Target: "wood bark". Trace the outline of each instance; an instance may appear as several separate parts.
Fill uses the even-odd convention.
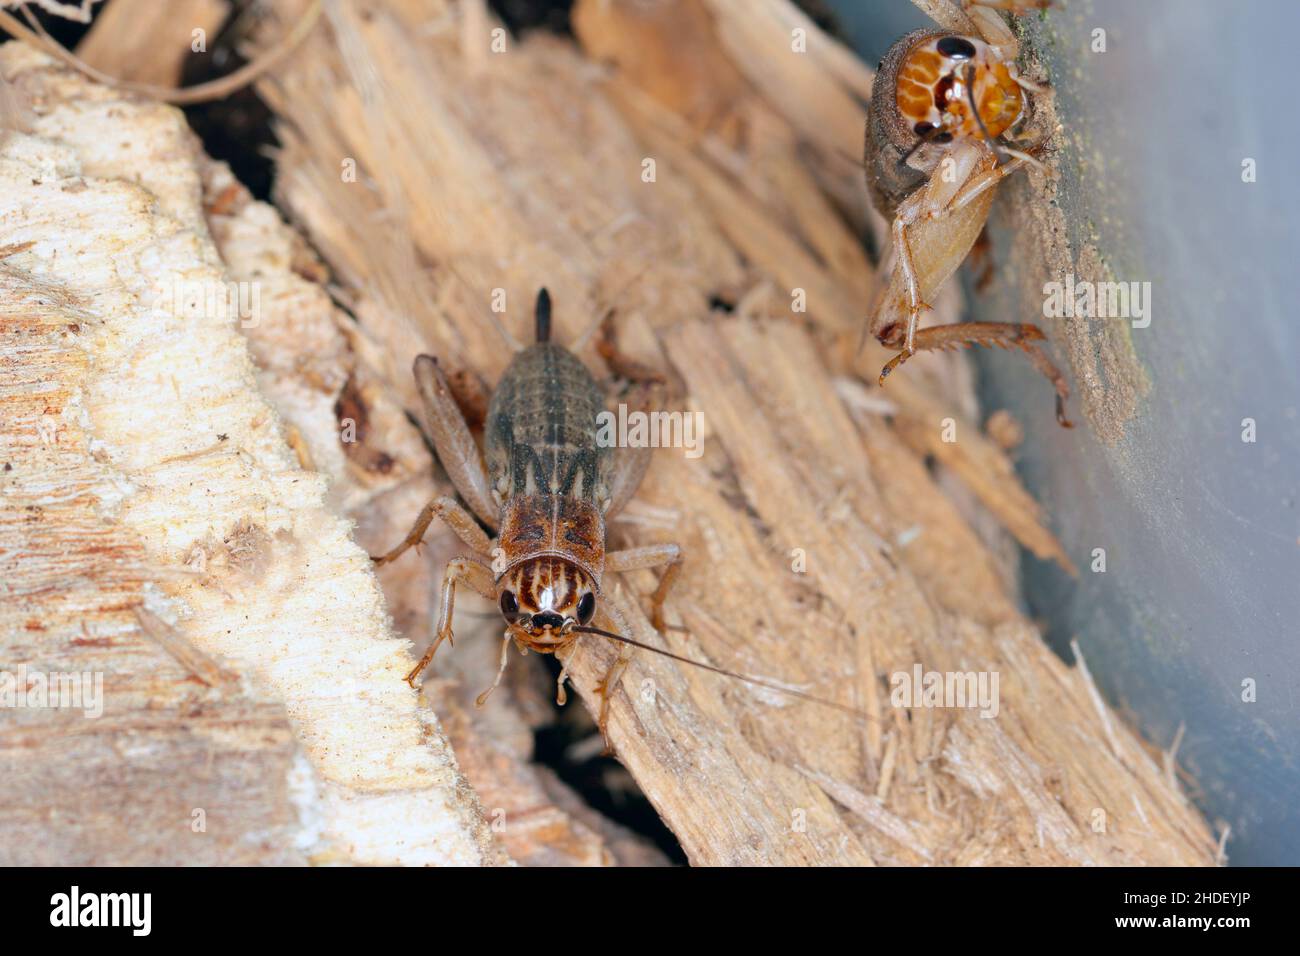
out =
[[[637,362],[669,373],[674,409],[702,411],[708,432],[701,460],[661,449],[639,497],[611,532],[617,546],[676,540],[686,548],[687,568],[669,605],[670,631],[656,638],[639,617],[639,635],[706,662],[773,678],[869,711],[869,724],[639,652],[613,705],[612,738],[620,757],[696,863],[1213,863],[1217,847],[1206,825],[1139,738],[1102,705],[1083,671],[1060,662],[1018,610],[988,513],[1034,552],[1074,569],[1000,447],[981,433],[960,358],[926,355],[879,392],[855,376],[879,369],[881,349],[855,350],[872,274],[842,195],[862,128],[851,108],[869,86],[869,72],[813,29],[812,56],[791,53],[789,26],[801,18],[786,4],[578,2],[573,17],[579,44],[540,35],[493,50],[494,22],[481,5],[407,1],[392,5],[330,4],[328,25],[262,93],[286,121],[278,198],[337,273],[390,392],[414,412],[409,361],[429,350],[462,381],[470,419],[512,355],[506,337],[527,338],[533,293],[545,284],[557,303],[555,338],[573,344],[612,307],[620,345]],[[925,670],[997,672],[1002,686],[1000,717],[988,721],[968,711],[890,706],[890,677],[920,664]],[[461,686],[425,685],[435,705],[488,684],[500,629],[487,606],[465,602],[485,616],[459,620],[457,648],[441,651],[433,667]],[[593,641],[569,663],[585,703],[614,650]],[[627,601],[645,598],[655,578],[639,572],[616,585]],[[473,674],[456,660],[475,641],[481,664]],[[961,304],[953,290],[937,309],[955,315]],[[946,418],[957,422],[958,442],[941,440]],[[952,498],[941,489],[955,478],[969,491]],[[598,371],[603,364],[589,343],[579,352]],[[795,289],[806,293],[807,312],[791,309]],[[505,312],[493,313],[494,290],[504,290]],[[444,530],[434,551],[457,552]],[[357,182],[338,174],[355,161]]]
[[[22,44],[0,47],[0,72],[24,108],[27,131],[9,131],[0,161],[0,277],[3,281],[3,507],[3,668],[41,675],[89,674],[103,681],[103,716],[51,706],[5,709],[0,741],[5,791],[0,820],[8,862],[169,863],[304,862],[477,864],[505,859],[434,718],[400,680],[408,657],[390,631],[381,591],[346,522],[327,505],[325,476],[302,468],[287,444],[281,419],[259,390],[241,325],[310,320],[311,310],[330,307],[320,290],[303,290],[273,249],[261,249],[264,268],[242,299],[209,234],[203,204],[203,157],[178,110],[125,97],[75,75]]]
[[[867,720],[638,652],[614,700],[611,734],[619,758],[696,864],[1211,864],[1220,855],[1213,835],[1159,754],[1102,701],[1084,668],[1056,658],[1018,608],[1013,542],[1074,571],[1046,516],[1018,484],[1008,452],[984,432],[962,356],[919,355],[882,390],[872,384],[886,353],[858,339],[874,286],[862,236],[882,237],[854,163],[871,72],[782,0],[575,4],[573,38],[507,36],[478,0],[329,1],[324,22],[293,57],[257,87],[280,118],[276,201],[298,233],[195,150],[174,111],[107,92],[15,44],[0,50],[0,65],[33,113],[31,129],[4,144],[0,247],[6,301],[4,461],[0,545],[19,599],[5,602],[5,658],[113,674],[115,725],[96,735],[95,777],[118,796],[130,780],[152,820],[173,820],[198,800],[232,809],[218,857],[255,861],[653,863],[658,852],[595,814],[532,759],[532,730],[553,719],[537,660],[512,658],[507,681],[483,710],[470,704],[494,673],[502,627],[485,601],[457,599],[456,646],[440,649],[418,699],[399,679],[412,660],[392,632],[425,647],[442,563],[462,549],[444,528],[375,579],[364,557],[396,542],[430,495],[452,491],[419,437],[411,359],[435,353],[475,426],[544,285],[556,301],[554,336],[611,379],[594,331],[607,312],[623,354],[667,376],[669,408],[704,416],[704,455],[658,449],[641,493],[611,527],[611,547],[678,541],[687,558],[660,635],[638,610],[634,636],[701,661],[778,681],[866,712]],[[86,738],[64,713],[2,717],[0,757],[24,785],[0,810],[0,826],[96,838],[87,861],[176,860],[183,846],[160,838],[127,851],[96,830],[43,801],[44,788],[77,772],[65,749]],[[891,701],[891,687],[915,670],[998,675],[998,716]],[[175,276],[261,289],[260,319],[140,308]],[[138,766],[134,742],[148,713],[159,764],[212,753],[208,774],[184,778],[223,795],[176,793],[176,775]],[[592,639],[567,663],[587,707],[615,649]],[[643,609],[655,575],[638,571],[608,585]],[[960,292],[952,285],[935,300],[935,322],[960,315]],[[303,13],[301,1],[274,4],[281,29]]]

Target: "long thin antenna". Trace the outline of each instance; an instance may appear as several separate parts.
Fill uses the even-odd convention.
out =
[[[485,314],[495,331],[513,352],[519,352],[525,347],[502,323],[493,310],[489,309]],[[453,276],[472,294],[477,294],[476,287],[461,274],[453,261],[449,259],[444,263]]]
[[[796,690],[771,681],[742,674],[696,660],[614,633],[590,626],[579,625],[572,629],[577,632],[593,634],[642,649],[725,676],[839,710],[870,722],[878,722],[877,718],[858,709]]]
[[[647,264],[634,274],[612,295],[609,307],[574,340],[568,347],[570,351],[576,354],[582,351],[596,333],[612,315],[622,297],[651,267]]]
[[[1005,159],[996,141],[990,135],[980,113],[974,90],[977,72],[974,64],[969,64],[966,73],[966,84],[968,98],[973,115],[980,130],[999,164],[1004,163]]]

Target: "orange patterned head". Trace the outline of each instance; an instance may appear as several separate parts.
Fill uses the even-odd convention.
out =
[[[918,136],[932,137],[941,142],[964,136],[996,138],[1019,122],[1024,111],[1025,97],[1006,63],[998,57],[993,47],[981,40],[953,34],[942,34],[923,39],[908,51],[899,68],[896,86],[896,103],[899,113]]]
[[[547,555],[522,561],[502,575],[498,582],[498,599],[501,612],[509,625],[511,634],[524,644],[541,653],[552,652],[572,639],[571,630],[577,625],[588,625],[595,614],[597,587],[591,576],[575,563],[562,557]]]

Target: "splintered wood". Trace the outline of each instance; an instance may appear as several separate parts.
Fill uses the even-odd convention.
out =
[[[0,363],[0,421],[0,555],[5,593],[0,610],[0,647],[10,703],[20,694],[28,707],[6,707],[1,728],[0,858],[10,863],[484,863],[505,859],[434,718],[401,682],[407,657],[389,630],[382,593],[346,522],[325,504],[326,478],[295,461],[275,411],[259,391],[241,327],[276,317],[286,297],[299,309],[331,307],[319,289],[304,295],[271,260],[256,282],[236,283],[220,260],[204,219],[200,150],[178,111],[95,85],[24,45],[0,47],[0,73],[24,107],[26,131],[11,130],[0,150]],[[103,686],[97,714],[32,700],[30,684]]]
[[[454,492],[420,437],[411,362],[421,351],[436,355],[471,426],[481,430],[490,390],[531,328],[531,302],[544,285],[556,301],[554,337],[608,379],[614,354],[666,377],[669,408],[703,416],[703,455],[658,449],[640,493],[610,527],[610,549],[676,540],[687,559],[658,635],[645,617],[654,572],[611,576],[604,584],[634,609],[635,639],[856,708],[866,719],[638,651],[613,699],[610,737],[620,759],[695,864],[1214,864],[1217,840],[1161,762],[1102,700],[1085,671],[1057,659],[1018,608],[1008,542],[1074,570],[1003,450],[1008,423],[986,437],[961,355],[919,355],[882,390],[872,383],[887,353],[859,340],[874,281],[861,235],[882,236],[855,163],[872,74],[784,0],[577,0],[574,37],[509,37],[480,0],[327,0],[322,24],[257,90],[280,117],[276,201],[298,233],[190,144],[176,112],[106,91],[14,43],[0,51],[0,65],[34,114],[35,128],[11,135],[0,155],[1,386],[0,556],[6,575],[2,665],[105,673],[105,732],[78,734],[80,715],[30,710],[0,723],[0,767],[20,784],[0,806],[0,834],[53,844],[46,863],[75,838],[86,862],[168,860],[192,842],[228,859],[559,864],[662,863],[658,850],[597,814],[532,758],[534,731],[552,720],[553,681],[534,658],[512,655],[505,682],[482,710],[471,703],[494,677],[503,624],[490,603],[458,595],[455,645],[441,648],[418,695],[399,679],[413,662],[389,629],[425,649],[444,562],[464,549],[445,527],[374,578],[364,556],[395,545],[430,496]],[[147,307],[158,284],[189,278],[258,291],[258,321]],[[131,847],[114,846],[107,822],[87,815],[77,784],[121,805],[144,792]],[[985,691],[977,708],[898,697],[902,684],[938,674]],[[590,636],[567,663],[586,707],[617,649]],[[238,806],[229,845],[190,836],[190,810]],[[304,0],[271,5],[277,38],[305,12]],[[960,316],[960,293],[951,285],[934,300],[936,322]],[[181,820],[177,838],[148,843],[149,820]]]
[[[957,357],[921,356],[884,390],[844,389],[844,379],[881,365],[874,344],[856,354],[871,269],[851,224],[868,222],[854,165],[871,74],[782,1],[625,3],[580,0],[572,13],[578,44],[551,36],[507,37],[479,3],[403,2],[327,4],[327,26],[260,90],[284,120],[277,197],[341,281],[375,385],[416,414],[409,368],[416,353],[429,350],[461,384],[467,417],[481,422],[483,398],[512,356],[508,339],[527,340],[535,290],[552,289],[559,342],[578,343],[591,368],[607,371],[586,333],[611,308],[621,350],[669,376],[674,409],[702,412],[707,431],[702,458],[659,450],[638,499],[612,527],[612,547],[678,540],[688,563],[668,605],[669,631],[657,637],[640,616],[636,635],[682,654],[833,698],[871,714],[869,722],[638,652],[614,701],[610,734],[621,758],[695,863],[1213,863],[1216,844],[1204,822],[1117,716],[1097,713],[1087,677],[1054,657],[1019,611],[997,560],[972,528],[989,510],[1031,551],[1072,567],[999,446],[970,423],[977,412]],[[456,709],[490,681],[501,628],[486,603],[458,601],[457,646],[440,650],[424,689],[435,709]],[[996,675],[997,718],[967,710],[891,705],[891,677],[915,671]],[[410,637],[423,647],[441,559],[460,550],[446,529],[433,528],[425,556],[385,569]],[[530,709],[524,680],[464,719],[482,730],[466,747],[487,747],[492,722]],[[594,640],[575,653],[570,673],[587,705],[615,650]],[[642,571],[610,584],[631,604],[647,597],[655,576]],[[941,492],[925,455],[972,492],[960,503]],[[356,512],[364,528],[402,523],[365,505]],[[794,26],[809,32],[807,55],[790,51]],[[410,521],[428,485],[418,476],[419,493],[402,498]],[[957,442],[939,440],[946,417],[957,422]],[[281,23],[293,22],[302,5],[282,3]]]

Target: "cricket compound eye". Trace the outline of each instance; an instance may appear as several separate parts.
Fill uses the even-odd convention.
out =
[[[515,594],[511,591],[507,590],[502,592],[500,596],[500,609],[503,615],[508,619],[513,619],[519,613],[519,606]]]
[[[953,60],[969,60],[976,56],[976,47],[968,40],[959,36],[945,36],[938,40],[936,47],[940,54]]]
[[[596,603],[595,595],[588,591],[580,600],[577,607],[577,617],[580,624],[585,625],[589,623],[594,615]]]

